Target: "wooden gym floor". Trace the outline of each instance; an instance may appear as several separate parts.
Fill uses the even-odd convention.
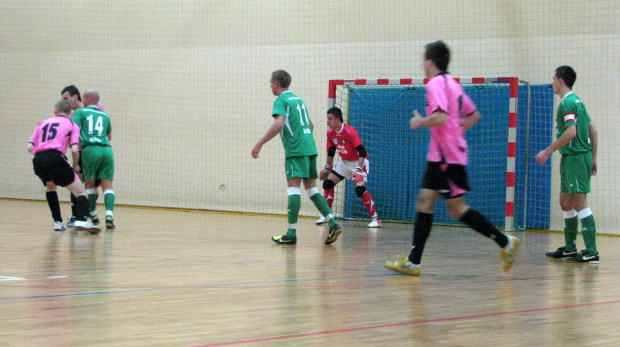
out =
[[[342,221],[345,232],[333,246],[322,245],[328,228],[313,225],[314,219],[301,218],[297,246],[277,246],[269,238],[286,230],[285,217],[186,212],[118,207],[115,213],[117,230],[96,235],[53,231],[49,210],[44,202],[0,200],[0,346],[517,346],[620,346],[620,237],[598,236],[601,264],[577,264],[545,259],[544,252],[562,246],[563,236],[558,233],[516,232],[523,244],[512,272],[503,274],[497,245],[466,228],[435,227],[425,252],[421,277],[409,277],[384,269],[384,261],[409,251],[412,225],[386,223],[381,230],[366,229],[367,222]],[[62,204],[63,216],[68,217],[69,205]]]

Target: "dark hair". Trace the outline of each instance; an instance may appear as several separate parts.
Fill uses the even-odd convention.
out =
[[[290,74],[284,70],[277,70],[272,73],[272,80],[273,80],[279,83],[280,87],[284,88],[288,88],[291,84],[292,78]]]
[[[560,78],[564,81],[565,85],[567,85],[571,90],[576,80],[576,73],[572,67],[565,65],[557,68],[555,71],[556,78]]]
[[[78,99],[81,103],[82,99],[80,93],[78,89],[75,85],[69,85],[62,89],[61,94],[61,95],[65,93],[65,92],[69,92],[69,95],[72,96],[76,95],[77,93]]]
[[[447,45],[442,41],[436,41],[425,45],[425,51],[424,56],[425,60],[431,60],[436,66],[439,70],[443,71],[447,71],[448,65],[450,61],[450,51]]]
[[[344,123],[341,109],[338,107],[331,107],[327,112],[327,114],[331,114],[335,116],[336,118],[340,119],[340,121]]]

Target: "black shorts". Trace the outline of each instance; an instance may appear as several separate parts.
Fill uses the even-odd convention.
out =
[[[433,190],[440,192],[444,198],[448,199],[463,196],[466,192],[471,190],[468,182],[468,178],[465,166],[456,164],[447,164],[439,162],[427,162],[427,167],[423,181],[422,188]]]
[[[66,187],[68,185],[74,182],[75,178],[75,173],[63,154],[56,150],[45,150],[37,153],[33,159],[33,163],[34,173],[40,178],[44,185],[48,182],[52,182],[58,186]]]

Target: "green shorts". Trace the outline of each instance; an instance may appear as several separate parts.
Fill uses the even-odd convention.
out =
[[[106,179],[113,181],[114,175],[114,158],[112,149],[110,146],[90,145],[83,148],[82,155],[82,161],[84,177],[85,180]]]
[[[299,177],[303,179],[318,179],[318,174],[316,161],[317,155],[311,156],[291,157],[285,159],[285,167],[286,179],[288,180],[295,177]]]
[[[569,155],[562,155],[560,165],[561,185],[560,189],[561,193],[567,193],[571,194],[580,193],[590,193],[590,183],[592,164],[592,152],[586,152],[584,153]]]

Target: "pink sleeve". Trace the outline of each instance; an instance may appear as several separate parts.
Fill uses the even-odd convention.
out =
[[[71,121],[72,127],[70,142],[70,145],[74,144],[78,144],[79,145],[80,130],[79,126],[75,123]]]
[[[96,105],[100,110],[105,112],[105,109],[101,103],[97,103],[97,105]]]
[[[427,84],[427,97],[428,105],[426,109],[427,113],[426,116],[430,116],[439,109],[445,112],[448,110],[447,103],[448,102],[446,93],[444,92],[445,88],[439,88],[438,83],[437,84],[438,79],[436,79],[431,81],[436,83]]]
[[[476,107],[475,105],[468,95],[464,93],[463,95],[462,102],[461,114],[466,115],[470,115],[476,111]]]
[[[38,135],[38,130],[39,130],[38,126],[37,126],[34,131],[31,137],[30,138],[29,143],[35,144],[35,146],[37,142],[36,141],[39,136]]]

